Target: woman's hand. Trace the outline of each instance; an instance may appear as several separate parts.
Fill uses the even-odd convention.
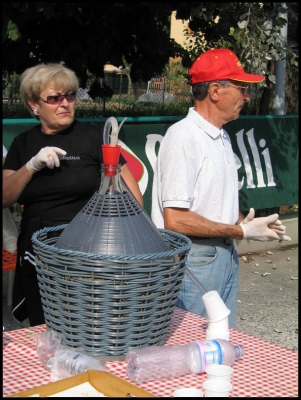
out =
[[[53,166],[59,167],[60,165],[60,158],[67,154],[66,151],[63,150],[57,147],[46,147],[41,149],[37,155],[31,158],[31,160],[27,162],[26,167],[28,171],[32,174],[33,174],[39,171],[45,167],[52,169],[55,167]]]

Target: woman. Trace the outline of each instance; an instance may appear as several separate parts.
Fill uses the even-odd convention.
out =
[[[43,227],[54,226],[70,222],[100,187],[101,179],[102,149],[103,135],[99,127],[82,123],[74,119],[76,93],[79,87],[79,82],[74,72],[60,64],[40,64],[24,71],[21,77],[20,95],[22,101],[33,117],[39,120],[40,124],[18,135],[11,144],[3,168],[3,208],[8,207],[18,201],[23,207],[21,230],[18,240],[18,258],[14,283],[13,302],[13,316],[21,322],[28,317],[30,325],[34,326],[45,322],[35,267],[35,263],[31,240],[32,234]],[[140,204],[143,205],[143,199],[138,185],[128,167],[124,158],[120,155],[121,176]]]

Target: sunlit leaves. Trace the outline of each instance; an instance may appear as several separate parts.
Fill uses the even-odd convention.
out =
[[[8,22],[7,29],[7,34],[8,38],[12,40],[13,41],[18,41],[16,40],[21,39],[21,37],[17,24],[13,23],[11,20]]]

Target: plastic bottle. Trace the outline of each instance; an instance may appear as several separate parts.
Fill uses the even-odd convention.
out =
[[[191,373],[197,374],[204,373],[208,364],[223,364],[232,366],[236,360],[244,355],[244,350],[243,346],[233,344],[223,339],[210,340],[191,342],[183,346],[179,345],[153,346],[143,348],[128,350],[125,360],[128,364],[126,368],[128,377],[137,382],[142,382],[177,377]]]
[[[49,369],[51,374],[52,380],[56,380],[61,379],[83,373],[90,369],[102,371],[105,371],[106,369],[103,363],[98,359],[78,352],[73,350],[65,349],[61,349],[55,352],[55,356],[48,361],[47,366]]]

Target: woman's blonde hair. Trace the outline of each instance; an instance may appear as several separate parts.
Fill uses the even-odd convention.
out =
[[[36,115],[34,115],[31,108],[28,103],[28,100],[38,101],[41,92],[49,83],[53,83],[56,89],[65,91],[72,90],[75,94],[79,88],[79,80],[72,70],[58,63],[50,63],[48,64],[40,64],[25,70],[21,76],[20,93],[21,101],[27,108],[33,117],[39,119]]]

